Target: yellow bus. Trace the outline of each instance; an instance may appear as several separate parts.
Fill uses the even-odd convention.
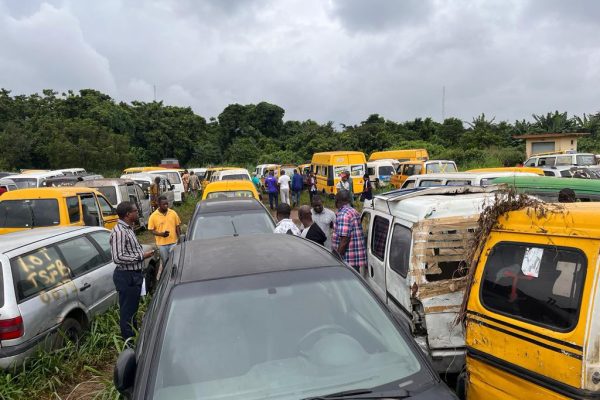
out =
[[[340,180],[340,176],[343,172],[348,171],[353,184],[353,193],[358,194],[362,193],[364,182],[364,175],[366,171],[366,158],[363,152],[349,151],[335,151],[329,152],[315,153],[312,158],[311,164],[317,180],[317,190],[333,197],[337,192],[336,186]]]
[[[407,161],[425,161],[429,159],[428,153],[426,149],[405,149],[403,150],[394,150],[373,152],[370,156],[368,161],[373,161],[385,159],[392,159],[396,160],[400,162]]]

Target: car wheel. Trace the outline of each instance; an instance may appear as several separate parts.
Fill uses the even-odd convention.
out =
[[[58,349],[64,347],[68,342],[72,342],[77,345],[81,336],[83,329],[79,321],[73,318],[66,318],[62,323],[59,328],[55,338],[53,348]]]

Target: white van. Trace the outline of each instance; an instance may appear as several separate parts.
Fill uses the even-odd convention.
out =
[[[475,172],[457,172],[455,173],[436,173],[420,175],[415,175],[408,177],[401,187],[403,189],[418,187],[449,186],[462,186],[466,185],[475,186],[488,186],[492,184],[492,180],[499,177],[522,176],[539,176],[538,174],[527,172],[483,172],[479,173]]]
[[[59,172],[63,174],[63,175],[72,176],[80,176],[88,174],[84,168],[66,168],[68,169],[63,169],[53,170],[53,172]]]
[[[148,174],[165,176],[169,181],[173,187],[172,189],[174,194],[174,203],[182,203],[185,199],[185,192],[182,179],[180,174],[177,170],[173,170],[163,169],[165,170],[149,171]]]
[[[240,168],[238,169],[228,169],[215,172],[211,177],[210,182],[215,182],[225,180],[251,180],[250,174],[247,169]]]
[[[462,303],[466,280],[466,249],[476,227],[480,212],[497,188],[463,187],[441,187],[437,188],[422,188],[394,191],[374,197],[373,201],[365,203],[361,219],[367,247],[368,265],[364,275],[368,284],[394,313],[408,321],[414,337],[426,353],[430,355],[437,372],[460,372],[464,364],[465,344],[462,326],[453,324]]]
[[[598,164],[595,154],[589,153],[575,153],[565,154],[559,153],[561,154],[541,154],[530,157],[524,164],[525,167],[543,167],[566,166],[593,166]]]
[[[376,188],[386,187],[390,184],[390,180],[391,176],[395,173],[395,169],[399,166],[399,162],[392,160],[377,160],[367,162],[367,172],[372,185]]]
[[[63,176],[65,175],[61,172],[55,171],[50,171],[46,172],[24,173],[23,174],[13,175],[6,177],[10,179],[16,184],[19,189],[33,188],[44,187],[46,179],[48,179]]]

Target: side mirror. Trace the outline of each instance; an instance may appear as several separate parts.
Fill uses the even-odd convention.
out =
[[[172,191],[173,189],[174,191],[175,185],[170,185],[170,189],[168,189]]]
[[[119,354],[114,370],[113,379],[115,387],[121,394],[127,398],[130,398],[134,385],[135,377],[137,365],[135,352],[132,348],[127,348]]]

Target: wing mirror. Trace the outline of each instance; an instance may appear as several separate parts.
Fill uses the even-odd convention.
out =
[[[126,398],[130,398],[133,390],[137,366],[135,351],[131,348],[127,348],[119,354],[114,370],[113,377],[115,388]]]
[[[172,191],[173,189],[174,191],[175,185],[170,185],[170,189],[168,189]]]

